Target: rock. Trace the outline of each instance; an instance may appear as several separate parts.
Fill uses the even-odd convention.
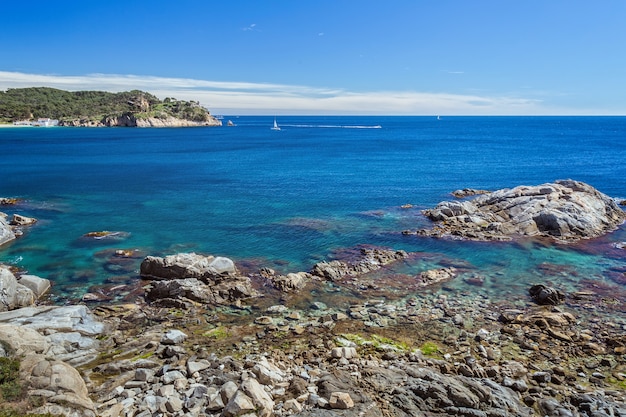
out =
[[[4,341],[11,346],[17,356],[23,356],[29,353],[34,354],[42,354],[47,353],[50,348],[50,343],[46,338],[34,329],[24,326],[20,326],[4,323],[0,323],[0,340]]]
[[[142,277],[154,280],[147,290],[146,297],[150,302],[156,302],[165,307],[188,307],[194,303],[213,304],[230,304],[242,299],[254,297],[258,295],[253,288],[249,277],[238,276],[234,263],[229,258],[198,255],[194,253],[182,253],[175,255],[171,255],[164,258],[149,256],[145,258],[141,265],[140,272]]]
[[[10,226],[7,222],[5,217],[0,212],[0,246],[15,239],[16,238],[15,234]]]
[[[31,290],[34,294],[36,298],[40,298],[42,296],[50,290],[51,286],[50,280],[33,275],[21,275],[18,280],[19,284],[23,285]]]
[[[227,381],[227,382],[223,384],[220,388],[220,393],[223,403],[226,404],[230,402],[235,395],[238,389],[238,387],[235,383],[231,381]]]
[[[267,316],[258,316],[254,321],[254,323],[261,325],[269,325],[273,323],[273,319],[271,317]]]
[[[28,381],[30,395],[44,397],[46,403],[30,412],[36,414],[42,414],[46,413],[68,415],[78,415],[88,417],[95,417],[95,407],[89,396],[87,388],[84,381],[76,369],[64,362],[60,361],[50,360],[41,355],[35,354],[28,354],[21,361],[20,371],[22,378]]]
[[[211,367],[211,363],[208,361],[203,359],[198,361],[192,360],[188,360],[186,365],[187,367],[187,374],[189,375],[193,375],[198,372],[200,372]]]
[[[12,310],[16,308],[16,298],[17,286],[18,284],[16,279],[12,272],[8,269],[0,266],[0,311],[7,311]]]
[[[453,279],[456,275],[456,269],[452,267],[447,268],[443,268],[424,271],[417,276],[417,280],[418,286],[423,287],[432,285],[444,282]]]
[[[333,392],[330,397],[329,402],[330,407],[334,409],[348,409],[354,407],[354,403],[352,399],[348,393],[342,392]]]
[[[298,413],[302,411],[303,409],[302,405],[296,400],[294,399],[290,399],[286,401],[285,402],[283,408],[285,410],[292,413]]]
[[[529,289],[529,293],[531,297],[537,304],[544,305],[556,305],[560,304],[564,301],[565,297],[563,293],[558,290],[551,287],[546,287],[545,285],[537,284],[539,285],[534,285]]]
[[[31,306],[35,303],[36,299],[35,295],[32,290],[18,282],[18,281],[11,271],[7,268],[0,266],[0,312],[4,311],[8,311],[20,308]]]
[[[228,417],[233,417],[245,415],[246,413],[250,413],[256,410],[256,408],[251,398],[241,391],[237,391],[225,407],[222,413],[223,416]]]
[[[258,294],[252,287],[249,277],[233,277],[216,284],[207,284],[195,278],[180,279],[160,281],[154,281],[146,292],[146,299],[151,302],[158,302],[163,306],[182,307],[186,307],[190,304],[196,303],[211,304],[230,304],[238,300],[256,297]]]
[[[477,195],[486,194],[490,193],[490,191],[469,188],[466,188],[462,189],[456,190],[451,193],[454,197],[459,198],[459,199]]]
[[[185,333],[179,330],[174,329],[170,330],[162,336],[160,343],[166,345],[174,345],[181,344],[188,337]]]
[[[271,282],[273,286],[281,291],[286,292],[294,292],[300,290],[306,286],[307,282],[311,280],[311,274],[304,272],[300,272],[296,273],[290,273],[286,275],[268,275],[267,277]]]
[[[422,211],[426,217],[437,223],[433,229],[417,231],[418,234],[433,236],[451,235],[474,240],[508,240],[515,236],[546,236],[562,241],[575,241],[580,239],[597,237],[614,230],[626,220],[626,213],[618,206],[614,200],[587,184],[571,180],[561,180],[536,186],[521,186],[511,189],[505,189],[479,196],[473,200],[460,202],[454,201],[439,203],[436,208]]]
[[[0,206],[16,205],[17,204],[22,200],[18,198],[14,198],[10,197],[11,198],[4,197],[0,197]]]
[[[17,226],[29,226],[35,224],[37,221],[37,219],[20,215],[18,214],[13,214],[12,220],[10,221],[10,225]]]
[[[35,352],[43,354],[50,358],[65,361],[72,365],[77,366],[90,362],[98,356],[98,350],[100,346],[99,337],[106,333],[108,327],[96,319],[84,305],[76,306],[52,306],[28,307],[6,312],[0,314],[0,329],[13,329],[17,327],[23,336],[28,338],[23,348],[35,345]],[[47,343],[35,340],[33,331],[40,333]],[[17,339],[9,338],[10,343],[24,343],[24,339]]]
[[[164,258],[151,256],[147,256],[141,264],[140,269],[140,273],[142,277],[152,279],[163,279],[168,280],[175,279],[196,278],[205,282],[210,281],[218,281],[222,276],[233,275],[237,272],[234,263],[230,259],[222,257],[206,256],[193,253],[179,253],[179,254],[167,256]]]
[[[247,378],[241,383],[240,390],[243,392],[251,399],[257,410],[256,412],[259,417],[269,417],[273,415],[274,402],[269,394],[264,390],[262,385],[254,378]]]
[[[267,359],[264,358],[256,364],[255,364],[252,370],[255,375],[260,383],[266,385],[276,385],[283,382],[285,377],[284,373],[278,368],[274,365],[268,362]]]
[[[114,241],[126,239],[130,236],[130,233],[122,231],[111,231],[105,230],[103,231],[94,231],[86,233],[82,237],[83,239],[104,240],[112,240]]]
[[[332,281],[337,281],[344,277],[353,277],[377,270],[384,266],[405,258],[409,255],[405,251],[399,250],[400,251],[380,248],[360,248],[359,252],[354,257],[355,259],[344,261],[337,260],[329,262],[322,262],[315,264],[310,274]]]
[[[331,350],[331,356],[334,358],[340,358],[351,359],[356,357],[357,353],[356,348],[352,347],[336,347]]]

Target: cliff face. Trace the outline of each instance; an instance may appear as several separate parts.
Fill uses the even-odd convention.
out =
[[[158,118],[154,117],[142,118],[137,119],[133,114],[127,113],[119,116],[113,116],[107,117],[98,122],[87,120],[81,120],[65,121],[58,124],[62,126],[99,127],[184,127],[207,126],[221,126],[222,122],[208,114],[205,121],[196,121],[177,118],[170,116],[166,118]]]

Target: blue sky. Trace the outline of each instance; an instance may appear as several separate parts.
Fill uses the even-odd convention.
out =
[[[47,86],[69,90],[123,91],[138,88],[162,97],[197,100],[216,114],[468,114],[626,114],[626,0],[555,0],[499,1],[343,0],[250,0],[215,2],[202,0],[152,1],[135,0],[111,1],[56,1],[3,2],[0,20],[0,90],[30,86]]]

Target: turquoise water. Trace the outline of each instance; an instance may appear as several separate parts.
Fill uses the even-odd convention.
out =
[[[55,296],[60,299],[78,297],[93,285],[135,281],[141,256],[190,251],[226,256],[251,267],[268,266],[286,272],[308,270],[317,261],[330,258],[335,250],[360,244],[381,245],[423,253],[419,260],[398,266],[407,274],[442,264],[464,265],[464,272],[486,277],[483,287],[466,286],[461,278],[449,285],[489,293],[524,291],[529,282],[550,280],[570,289],[580,289],[588,279],[621,287],[620,272],[626,268],[626,250],[615,250],[612,244],[626,240],[625,227],[604,238],[585,245],[561,246],[536,242],[500,243],[472,243],[401,235],[400,231],[428,225],[418,211],[450,198],[450,191],[467,187],[493,190],[523,184],[533,185],[565,178],[584,181],[613,197],[626,197],[626,117],[443,117],[440,121],[433,117],[278,117],[282,131],[271,131],[273,117],[233,117],[236,127],[165,129],[91,128],[0,128],[0,196],[24,198],[19,206],[2,208],[7,213],[17,212],[40,219],[21,239],[0,248],[0,260],[53,280]],[[113,249],[138,249],[138,259],[122,267],[106,263]],[[97,240],[81,238],[85,233],[103,230],[124,232],[118,240]],[[403,204],[414,204],[414,209],[400,209]]]

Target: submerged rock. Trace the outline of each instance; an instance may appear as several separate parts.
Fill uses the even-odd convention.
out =
[[[429,236],[456,236],[467,239],[478,240],[508,240],[515,236],[546,236],[562,241],[574,241],[585,238],[594,238],[614,230],[626,220],[626,214],[613,199],[585,183],[572,180],[560,180],[555,182],[536,186],[521,186],[511,189],[505,189],[479,196],[470,201],[453,201],[441,202],[433,209],[423,211],[424,216],[437,223],[431,230],[418,230],[417,234]],[[414,232],[404,232],[409,235]]]
[[[557,305],[562,303],[565,298],[564,294],[560,291],[554,288],[545,286],[546,285],[537,284],[539,285],[534,285],[529,289],[529,293],[531,297],[537,304],[544,305]]]
[[[452,267],[446,268],[434,269],[421,272],[417,277],[418,285],[422,287],[433,285],[451,280],[456,276],[456,269]]]

